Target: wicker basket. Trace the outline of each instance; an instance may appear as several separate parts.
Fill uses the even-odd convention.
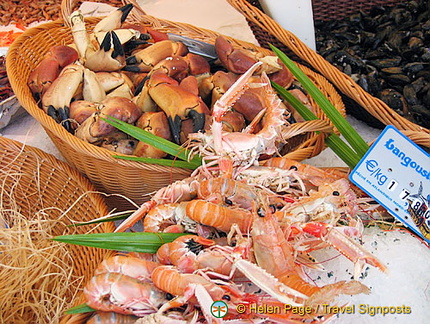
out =
[[[186,169],[160,166],[116,159],[112,157],[113,152],[87,143],[70,134],[40,109],[33,97],[27,85],[27,79],[29,74],[42,59],[52,45],[72,43],[72,36],[69,28],[64,24],[64,20],[59,20],[28,29],[10,47],[6,62],[8,74],[13,89],[23,107],[35,118],[39,121],[66,160],[89,178],[98,190],[108,193],[121,194],[139,204],[149,199],[149,194],[170,183],[188,176],[191,172]],[[323,131],[331,123],[319,108],[316,108],[319,116],[324,122],[307,122],[294,125],[291,129],[291,136],[295,136],[300,139],[299,144],[289,153],[289,157],[301,160],[317,155],[325,148]],[[143,24],[163,32],[167,31],[212,43],[219,34],[215,32],[182,23],[177,23],[159,19],[138,12],[133,15]],[[340,97],[331,84],[323,77],[305,67],[301,67],[310,76],[321,90],[325,93],[340,112],[345,116],[345,108]],[[113,196],[107,199],[108,205],[123,209],[131,207],[127,200]],[[252,48],[263,53],[270,53],[267,49],[261,48],[254,45],[227,37],[235,44]],[[73,10],[75,2],[71,1],[62,1],[62,14],[66,16]],[[86,20],[89,29],[97,22],[100,18],[91,18]]]
[[[12,193],[13,206],[17,206],[22,214],[27,217],[31,217],[36,212],[42,209],[48,214],[51,219],[58,219],[62,212],[67,210],[67,217],[63,217],[63,223],[82,221],[87,221],[107,214],[108,210],[102,196],[96,193],[94,188],[85,177],[67,164],[40,150],[0,136],[0,169],[3,179],[3,190]],[[93,275],[95,268],[105,257],[111,253],[105,250],[71,245],[67,245],[69,250],[75,261],[74,276],[83,276],[82,287]],[[54,228],[54,235],[61,235],[69,233],[84,233],[93,228],[93,232],[112,232],[114,228],[114,223],[104,223],[97,227],[90,227],[84,226],[71,229],[66,228],[62,225]],[[88,315],[82,314],[80,315],[65,315],[61,323],[82,323]],[[78,298],[74,301],[74,306],[84,303],[83,295],[79,294]],[[12,208],[11,202],[4,199],[2,207],[6,209]],[[73,296],[58,296],[70,300]]]
[[[417,144],[429,148],[430,146],[430,133],[429,129],[419,126],[401,116],[395,112],[385,103],[381,100],[374,97],[365,91],[355,82],[348,76],[329,63],[324,58],[308,47],[291,32],[282,28],[279,24],[268,16],[262,11],[258,1],[236,0],[227,0],[231,5],[244,15],[261,46],[266,47],[269,42],[278,47],[288,54],[292,53],[292,57],[299,63],[307,65],[327,78],[341,93],[349,98],[359,105],[370,116],[378,121],[383,125],[392,125],[396,127]],[[374,5],[396,5],[398,1],[389,0],[365,1],[356,0],[352,1],[347,0],[332,2],[320,0],[312,0],[314,11],[314,19],[325,19],[329,17],[333,19],[339,19],[352,13],[356,13],[360,10],[368,10]],[[325,11],[320,11],[321,8],[325,8]]]
[[[368,13],[373,7],[377,6],[381,6],[388,7],[397,5],[400,2],[397,0],[344,0],[340,1],[316,0],[312,0],[313,15],[315,21],[320,20],[339,20],[362,11]]]

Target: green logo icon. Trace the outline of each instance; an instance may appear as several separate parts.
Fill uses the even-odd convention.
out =
[[[218,318],[222,318],[226,316],[228,312],[228,307],[226,303],[222,301],[215,301],[211,306],[211,313],[214,317]]]

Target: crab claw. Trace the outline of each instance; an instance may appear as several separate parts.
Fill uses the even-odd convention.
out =
[[[28,84],[32,92],[38,97],[43,96],[46,91],[51,85],[53,81],[57,78],[64,67],[72,63],[78,59],[78,52],[69,46],[61,45],[51,47],[45,57],[33,71],[29,74]]]
[[[181,144],[182,119],[180,115],[170,114],[167,118],[175,143]],[[196,111],[197,110],[189,109],[188,115],[193,121],[193,133],[199,132],[204,129],[205,123],[205,113]]]
[[[69,107],[73,97],[75,94],[83,79],[84,67],[77,64],[70,64],[64,68],[57,79],[52,84],[45,93],[42,98],[42,106],[46,113],[59,123],[69,118]],[[71,127],[70,122],[67,121],[62,124],[69,131],[71,131]]]
[[[147,112],[143,113],[141,117],[136,121],[136,126],[149,132],[165,139],[172,140],[170,131],[166,116],[162,110],[157,112]],[[163,158],[168,154],[146,143],[140,141],[137,145],[133,153],[134,155],[143,157],[158,158]]]
[[[164,40],[157,42],[152,45],[140,50],[135,52],[134,55],[128,57],[126,61],[127,65],[123,69],[124,71],[135,72],[147,72],[151,71],[156,64],[168,57],[175,56],[183,56],[188,53],[188,49],[183,43],[179,42],[175,42],[168,40]]]
[[[133,6],[132,4],[129,4],[117,9],[104,18],[100,21],[98,22],[94,28],[94,32],[107,31],[109,31],[120,28],[122,23],[125,21]]]
[[[174,141],[178,144],[180,144],[181,138],[181,128],[182,120],[189,118],[193,119],[193,132],[197,132],[203,130],[205,123],[206,115],[210,111],[197,94],[191,90],[180,86],[177,81],[162,73],[158,73],[151,76],[151,77],[148,81],[148,92],[154,102],[166,113]]]
[[[182,121],[181,115],[171,115],[167,117],[169,124],[175,143],[181,144]],[[197,110],[189,109],[188,116],[192,119],[193,123],[193,127],[192,132],[195,133],[203,130],[205,125],[206,115],[205,113],[196,111]]]
[[[138,107],[129,99],[120,97],[108,97],[98,105],[97,110],[80,125],[76,130],[75,135],[79,138],[90,143],[100,143],[103,139],[116,131],[115,127],[103,120],[104,118],[113,117],[128,123],[132,124],[140,117],[142,113]]]
[[[227,39],[222,36],[218,36],[215,42],[215,48],[220,61],[225,68],[234,73],[239,74],[245,73],[255,62],[261,62],[264,64],[257,71],[259,75],[263,71],[269,75],[270,79],[276,82],[286,88],[290,86],[293,81],[293,75],[280,60],[276,55],[270,55],[264,56],[254,51],[244,48],[234,47]]]
[[[103,40],[100,45],[100,49],[88,49],[86,53],[86,57],[85,66],[86,67],[95,72],[104,71],[117,71],[125,66],[125,54],[120,40],[114,30],[109,32],[107,32]]]

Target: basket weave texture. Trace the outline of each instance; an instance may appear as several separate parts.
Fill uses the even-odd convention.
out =
[[[139,204],[149,199],[149,194],[160,188],[165,186],[172,182],[189,176],[191,170],[120,160],[113,157],[113,152],[82,141],[68,132],[40,109],[33,97],[27,84],[27,79],[30,73],[43,58],[51,46],[61,44],[68,44],[73,42],[71,31],[65,24],[65,20],[59,20],[28,29],[10,47],[6,62],[8,74],[12,87],[21,104],[35,119],[39,121],[56,146],[67,161],[90,179],[97,189],[104,192],[123,195]],[[312,157],[318,154],[325,148],[324,141],[324,130],[333,125],[312,100],[318,115],[322,121],[315,121],[295,124],[291,129],[290,135],[300,142],[288,153],[288,157],[300,160]],[[219,33],[209,30],[200,28],[184,23],[178,23],[160,19],[147,15],[136,7],[131,13],[131,19],[159,31],[183,35],[213,44]],[[323,77],[305,67],[301,67],[306,73],[328,97],[336,108],[345,116],[345,108],[341,98],[331,84]],[[107,199],[108,205],[116,208],[123,209],[131,207],[128,201],[115,195]],[[264,54],[272,54],[269,50],[226,36],[236,46],[242,46],[253,49]],[[74,9],[75,1],[62,1],[62,12],[64,17],[68,16]],[[88,31],[98,22],[100,18],[88,18],[86,20]]]
[[[53,235],[78,234],[86,233],[90,228],[86,226],[82,226],[74,228],[64,228],[63,223],[84,222],[106,215],[108,210],[102,196],[95,192],[94,186],[74,168],[39,149],[2,137],[0,137],[0,170],[3,176],[3,190],[13,193],[11,201],[3,201],[3,208],[18,208],[21,214],[29,218],[36,212],[43,209],[50,219],[57,219],[62,213],[67,211],[67,217],[63,217],[62,224],[53,229]],[[73,274],[79,277],[83,276],[81,287],[92,277],[95,269],[101,261],[112,252],[105,250],[73,245],[68,245],[67,247],[75,262]],[[88,317],[87,313],[77,315],[65,315],[60,323],[82,323]],[[93,233],[113,232],[115,228],[113,222],[108,222],[96,227],[91,226]],[[78,297],[74,302],[74,306],[84,303],[83,294],[79,293]],[[70,300],[73,296],[57,296]]]
[[[381,100],[374,97],[365,91],[350,77],[339,70],[328,62],[321,56],[311,49],[293,34],[289,31],[284,29],[274,20],[267,15],[262,11],[258,1],[236,0],[226,0],[246,18],[249,24],[261,46],[266,47],[271,43],[279,48],[298,62],[307,65],[328,79],[340,93],[346,96],[352,100],[365,110],[369,115],[379,121],[384,125],[392,125],[396,127],[417,144],[429,148],[430,146],[430,133],[429,129],[419,126],[396,113],[385,103]],[[352,13],[356,13],[360,10],[368,10],[374,5],[393,5],[399,3],[391,0],[381,1],[342,1],[328,2],[315,0],[312,1],[314,10],[314,19],[321,19],[328,15],[332,19],[338,19]],[[339,16],[328,14],[323,14],[319,11],[321,7],[338,12]]]

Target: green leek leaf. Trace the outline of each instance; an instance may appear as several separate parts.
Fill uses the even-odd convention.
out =
[[[158,149],[162,150],[162,151],[182,160],[186,161],[190,164],[188,168],[194,169],[202,164],[202,159],[197,155],[191,156],[190,151],[170,141],[155,135],[140,128],[122,121],[113,117],[109,116],[106,118],[101,118],[106,122],[127,134],[138,140],[146,143],[153,146]]]
[[[92,312],[96,311],[96,310],[90,307],[85,303],[74,307],[70,308],[64,312],[67,314],[78,314]]]
[[[107,216],[109,217],[103,217],[99,218],[86,222],[81,222],[68,225],[66,226],[69,227],[74,227],[88,225],[101,223],[106,222],[121,220],[125,219],[132,214],[130,212],[126,214]]]
[[[130,232],[125,232],[123,233],[104,233],[84,234],[68,235],[56,236],[51,240],[72,244],[93,247],[119,251],[150,253],[156,253],[159,247],[163,244],[172,241],[178,237],[186,234],[182,233],[160,233],[138,232],[134,233]]]
[[[369,146],[357,132],[346,120],[317,87],[313,83],[287,55],[273,45],[269,44],[272,51],[276,54],[292,73],[312,97],[351,146],[357,153],[360,158],[369,150]]]
[[[287,90],[275,82],[271,80],[271,84],[274,89],[286,100],[291,104],[304,119],[308,121],[312,120],[316,120],[319,118],[311,111],[298,99]]]
[[[360,156],[337,135],[337,134],[333,133],[325,138],[325,142],[333,151],[337,155],[352,169],[353,169],[360,160]],[[275,82],[271,82],[273,87],[284,99],[290,103],[305,120],[315,120],[319,118],[311,111],[301,102],[295,97],[287,90]]]
[[[349,146],[337,135],[333,133],[324,139],[327,146],[331,148],[335,154],[341,158],[349,168],[353,169],[357,165],[361,159],[353,149]]]

